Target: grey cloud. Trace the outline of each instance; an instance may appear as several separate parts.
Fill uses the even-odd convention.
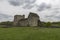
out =
[[[45,18],[50,18],[51,20],[51,18],[55,19],[59,19],[60,21],[60,16],[56,16],[52,15],[54,16],[45,16]]]
[[[0,13],[0,22],[5,21],[12,21],[13,20],[13,16],[8,15],[6,14]]]
[[[4,1],[2,0],[0,0],[0,1]]]
[[[50,10],[54,13],[60,13],[60,8],[53,8]]]
[[[24,4],[24,0],[10,0],[8,1],[11,5],[15,6],[19,6],[23,4]]]
[[[51,5],[47,5],[46,3],[43,3],[39,5],[36,4],[35,6],[35,4],[36,0],[10,0],[8,1],[11,5],[16,6],[22,6],[22,8],[27,9],[31,9],[36,6],[36,9],[39,11],[41,11],[51,8]]]
[[[16,6],[22,6],[23,9],[32,9],[35,5],[36,0],[10,0],[8,1],[11,5]]]
[[[43,17],[46,18],[48,20],[53,22],[60,21],[60,16],[47,16]]]
[[[54,21],[55,19],[58,20],[59,19],[60,21],[60,15],[56,16],[57,15],[48,15],[50,16],[45,16],[45,18],[47,18],[51,19],[51,17]]]
[[[60,8],[53,8],[47,12],[52,13],[49,15],[45,15],[45,19],[46,17],[47,19],[52,21],[53,20],[60,21]]]
[[[33,9],[31,8],[36,7],[37,11],[42,11],[48,9],[52,8],[51,7],[51,5],[48,5],[44,3],[43,3],[39,5],[35,4],[31,5],[33,4],[27,4],[24,6],[22,7],[25,9]]]
[[[50,9],[51,7],[51,5],[47,5],[46,3],[43,3],[39,5],[37,10],[40,11],[47,10],[45,9]]]
[[[25,3],[32,4],[36,2],[36,0],[25,0]]]
[[[51,7],[51,5],[47,5],[46,8],[46,9],[50,9]]]
[[[39,5],[38,10],[39,11],[41,11],[45,9],[46,5],[47,4],[43,3]]]
[[[11,0],[7,1],[12,5],[15,6],[19,6],[25,4],[32,4],[36,2],[36,0]]]
[[[31,9],[35,6],[33,5],[32,5],[27,8],[30,9]]]
[[[32,9],[35,5],[28,4],[22,7],[25,9]]]
[[[35,5],[36,0],[28,0],[24,1],[27,3],[22,7],[25,9],[32,9]]]
[[[56,19],[60,19],[60,16],[55,16]]]

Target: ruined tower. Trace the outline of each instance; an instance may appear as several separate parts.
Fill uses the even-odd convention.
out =
[[[18,24],[19,20],[26,18],[25,17],[25,15],[15,15],[14,18],[14,25],[16,26]]]
[[[30,12],[29,16],[28,17],[28,22],[30,26],[38,26],[38,24],[39,16],[35,13]]]

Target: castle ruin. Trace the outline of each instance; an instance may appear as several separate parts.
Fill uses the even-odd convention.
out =
[[[39,16],[35,13],[30,12],[30,13],[28,17],[29,18],[25,18],[25,15],[15,15],[14,18],[14,25],[17,26],[39,26],[40,21]]]

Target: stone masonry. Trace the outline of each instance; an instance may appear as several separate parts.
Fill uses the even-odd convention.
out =
[[[36,13],[29,12],[31,13],[29,14],[28,18],[25,18],[25,15],[15,15],[14,18],[14,26],[38,26],[39,24],[39,20],[40,22],[39,17]]]

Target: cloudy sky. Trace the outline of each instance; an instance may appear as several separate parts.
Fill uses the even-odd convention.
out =
[[[9,15],[10,18],[10,16],[19,15],[24,15],[22,14],[26,15],[26,18],[28,16],[29,12],[33,12],[38,14],[40,17],[41,21],[60,21],[60,0],[0,0],[0,14]],[[12,16],[12,18],[13,18],[13,17]]]

